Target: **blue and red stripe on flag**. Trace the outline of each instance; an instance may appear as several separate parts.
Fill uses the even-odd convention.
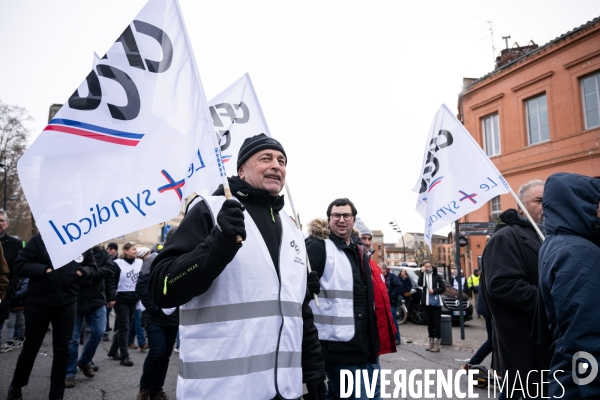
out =
[[[136,146],[144,136],[144,134],[131,133],[107,128],[68,119],[53,119],[43,131],[55,131],[70,134],[121,145],[132,146]]]

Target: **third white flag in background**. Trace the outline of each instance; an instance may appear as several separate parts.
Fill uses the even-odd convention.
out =
[[[463,216],[478,209],[493,197],[510,192],[510,188],[495,166],[470,134],[446,106],[442,105],[434,118],[429,133],[420,175],[413,191],[419,194],[416,209],[425,220],[424,238],[431,250],[432,234]]]

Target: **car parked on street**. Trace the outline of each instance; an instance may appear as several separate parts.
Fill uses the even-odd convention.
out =
[[[413,285],[414,292],[411,297],[411,304],[408,310],[408,320],[416,324],[422,325],[426,324],[424,309],[422,305],[420,304],[422,289],[417,286],[418,278],[421,273],[420,269],[416,267],[407,267],[391,266],[387,268],[398,277],[401,269],[405,269]],[[451,284],[444,280],[446,290],[441,294],[442,304],[442,315],[450,315],[453,322],[460,322],[460,304],[457,290],[455,290]],[[463,293],[462,298],[464,320],[467,321],[473,319],[473,306],[468,296]],[[397,307],[398,318],[400,321],[404,318],[402,307]]]

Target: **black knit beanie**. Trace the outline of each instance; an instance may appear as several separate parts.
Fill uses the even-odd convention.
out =
[[[238,155],[237,166],[237,170],[239,170],[242,164],[251,156],[255,153],[262,150],[269,149],[274,149],[280,151],[286,158],[285,164],[287,165],[287,156],[284,149],[280,143],[276,140],[270,137],[263,133],[262,133],[246,139],[245,139],[239,151]]]

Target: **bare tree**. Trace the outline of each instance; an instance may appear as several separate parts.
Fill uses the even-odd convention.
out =
[[[3,208],[6,201],[6,209],[10,222],[8,233],[27,241],[32,235],[32,215],[22,190],[17,173],[17,162],[24,153],[27,147],[28,130],[23,123],[32,120],[25,109],[21,107],[0,102],[0,162],[4,165],[5,171],[0,172],[0,207]]]

